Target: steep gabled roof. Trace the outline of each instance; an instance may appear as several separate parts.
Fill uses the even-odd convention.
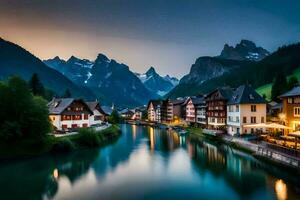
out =
[[[107,115],[103,110],[101,107],[100,103],[98,101],[94,101],[92,102],[86,102],[86,103],[90,109],[90,110],[94,111],[93,110],[97,109],[101,114],[106,115]]]
[[[159,104],[160,106],[162,103],[162,101],[160,100],[151,100],[148,102],[147,109],[148,109],[151,103],[152,103],[152,104],[154,107],[155,110]]]
[[[170,100],[173,105],[177,105],[184,104],[186,100],[187,99],[184,98],[180,99]]]
[[[267,102],[264,98],[259,95],[253,88],[247,85],[242,85],[238,87],[233,93],[227,104],[229,105],[236,104],[266,104]]]
[[[296,96],[300,96],[300,85],[295,86],[294,88],[287,92],[279,96],[279,98],[282,98]]]
[[[221,96],[220,99],[222,99],[229,100],[232,96],[234,90],[232,88],[228,87],[221,87],[219,88],[218,88],[214,90],[208,94],[207,94],[205,98],[208,99],[209,99],[211,95],[217,92],[219,92]]]
[[[90,113],[94,113],[93,112],[89,107],[82,99],[66,98],[54,98],[48,103],[49,113],[50,114],[60,114],[75,101],[79,101],[80,102],[84,105],[85,105],[87,109]]]
[[[190,97],[186,100],[186,104],[189,100],[191,100],[194,106],[201,105],[201,104],[205,104],[205,100],[203,96],[201,97]]]
[[[48,104],[49,112],[49,114],[61,114],[74,100],[74,98],[56,98],[52,99]]]

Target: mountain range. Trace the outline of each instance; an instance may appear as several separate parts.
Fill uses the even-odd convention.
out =
[[[72,56],[66,61],[57,56],[52,59],[44,60],[44,63],[48,66],[58,71],[68,78],[77,85],[87,87],[101,100],[107,103],[114,103],[121,106],[141,105],[146,104],[149,99],[154,98],[158,98],[169,92],[178,82],[178,80],[169,76],[163,77],[156,73],[155,69],[152,67],[144,74],[133,73],[128,66],[109,58],[103,54],[99,54],[95,60],[93,61],[86,59],[80,59]]]
[[[253,42],[246,40],[241,40],[241,42],[233,47],[225,44],[223,49],[219,55],[211,57],[207,56],[197,58],[195,62],[191,67],[190,72],[179,81],[175,78],[168,76],[160,76],[152,66],[143,74],[132,72],[127,65],[120,63],[100,53],[95,60],[81,59],[72,56],[66,61],[57,56],[52,59],[42,61],[23,48],[6,40],[0,39],[0,79],[3,80],[12,75],[18,75],[28,81],[33,73],[37,73],[45,87],[52,90],[58,95],[62,95],[68,88],[73,96],[92,100],[99,99],[105,104],[115,104],[122,107],[131,107],[141,105],[145,105],[149,99],[165,97],[175,98],[181,96],[186,96],[195,95],[208,92],[217,87],[226,85],[234,87],[247,83],[256,88],[263,85],[272,83],[275,76],[279,73],[292,74],[294,70],[300,68],[300,43],[281,47],[277,51],[270,53],[262,47],[257,47]]]
[[[75,97],[81,97],[87,99],[96,99],[95,95],[87,88],[81,87],[75,84],[63,75],[54,69],[50,68],[46,65],[38,58],[23,48],[15,44],[0,38],[0,79],[3,80],[12,75],[17,75],[21,77],[26,80],[30,79],[33,73],[37,73],[42,82],[47,88],[52,90],[58,95],[62,95],[67,88]]]
[[[291,74],[296,69],[300,67],[300,43],[281,47],[276,51],[270,54],[269,52],[261,47],[257,47],[252,41],[243,40],[235,47],[230,47],[225,44],[224,48],[219,56],[211,57],[202,57],[198,58],[191,68],[190,73],[183,77],[180,82],[171,92],[166,95],[166,97],[173,98],[181,96],[196,95],[200,93],[206,93],[220,86],[229,86],[236,87],[242,84],[248,83],[249,84],[256,88],[265,84],[272,83],[278,73],[283,73],[287,75]]]

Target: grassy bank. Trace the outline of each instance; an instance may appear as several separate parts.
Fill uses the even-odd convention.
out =
[[[15,142],[10,143],[4,142],[6,143],[0,142],[0,160],[20,159],[33,157],[49,153],[61,153],[73,151],[86,148],[91,148],[105,145],[110,143],[116,140],[121,133],[120,129],[117,125],[113,125],[105,130],[99,131],[94,131],[91,129],[82,129],[79,134],[69,136],[61,137],[55,137],[51,135],[46,136],[42,139],[36,140],[19,140]]]

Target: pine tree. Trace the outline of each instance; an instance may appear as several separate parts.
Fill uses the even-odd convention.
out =
[[[297,78],[295,76],[291,76],[288,80],[287,86],[287,90],[291,90],[293,87],[299,83]]]
[[[33,95],[37,96],[41,96],[44,97],[45,95],[45,89],[39,78],[37,73],[34,73],[29,81],[29,87]]]
[[[63,98],[71,98],[72,96],[72,95],[69,89],[66,89],[63,95]]]
[[[271,96],[272,100],[277,101],[279,101],[278,96],[279,96],[285,92],[286,92],[287,88],[287,81],[285,76],[284,73],[280,73],[282,72],[278,73],[276,77],[272,87]]]

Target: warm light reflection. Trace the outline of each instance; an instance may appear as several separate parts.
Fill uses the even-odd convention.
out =
[[[152,152],[154,149],[155,144],[154,133],[154,128],[150,127],[150,132],[149,130],[150,136],[150,148]]]
[[[58,179],[59,176],[58,169],[54,169],[53,173],[53,177],[56,179]]]
[[[134,125],[132,126],[132,130],[133,140],[137,139],[136,138],[136,134],[137,130],[136,131],[137,127],[138,126]]]
[[[280,179],[276,181],[275,184],[275,189],[278,200],[286,200],[287,198],[287,187],[285,183]]]

